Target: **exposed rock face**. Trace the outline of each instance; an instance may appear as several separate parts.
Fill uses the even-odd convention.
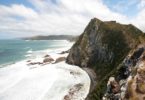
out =
[[[118,82],[119,83],[120,91],[115,92],[117,93],[112,93],[114,92],[110,90],[113,90],[113,87],[110,87],[107,83],[107,89],[105,94],[104,95],[103,100],[111,100],[109,99],[114,100],[145,100],[145,58],[144,60],[145,56],[145,44],[143,47],[139,48],[133,52],[133,55],[132,53],[128,55],[132,55],[124,59],[124,60],[121,66],[120,65],[120,69],[124,68],[125,69],[115,75],[114,73],[114,75]],[[119,69],[118,71],[120,71]],[[124,76],[125,74],[125,78]],[[116,71],[117,73],[117,70]],[[116,99],[117,98],[119,99]]]
[[[132,69],[133,69],[132,71],[133,75],[132,73],[128,79],[127,84],[126,82],[127,86],[126,90],[125,94],[126,94],[123,99],[128,100],[145,100],[145,58],[144,60],[145,55],[143,54],[141,55],[144,57],[140,57],[138,61],[135,63],[137,63],[136,66],[133,67]],[[145,53],[145,50],[144,51]]]
[[[70,52],[66,60],[67,63],[80,66],[81,67],[88,67],[93,69],[96,73],[97,77],[97,81],[98,81],[94,91],[91,93],[89,95],[87,99],[90,100],[100,100],[106,88],[106,83],[109,76],[115,73],[115,70],[117,70],[117,67],[123,60],[127,55],[129,53],[137,47],[138,45],[143,43],[145,39],[145,37],[143,33],[138,29],[134,26],[130,24],[128,25],[124,25],[114,22],[116,21],[103,22],[96,18],[92,19],[86,28],[83,33],[72,47],[70,50]]]

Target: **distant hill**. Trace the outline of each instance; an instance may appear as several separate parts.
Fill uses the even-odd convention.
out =
[[[44,36],[38,35],[40,36],[26,37],[21,39],[28,40],[62,40],[75,41],[76,40],[78,36],[68,35],[52,35]]]

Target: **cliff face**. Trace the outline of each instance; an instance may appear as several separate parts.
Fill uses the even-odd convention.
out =
[[[132,71],[131,69],[131,73],[127,79],[126,86],[125,90],[126,90],[124,93],[124,94],[126,94],[121,96],[122,99],[127,100],[145,100],[145,45],[141,48],[143,48],[142,51],[141,55],[140,55],[136,61],[134,66],[131,67]],[[123,92],[123,91],[120,92],[123,94]]]
[[[114,21],[104,22],[96,18],[95,18],[90,21],[90,22],[82,34],[76,42],[72,47],[66,61],[67,63],[75,65],[82,67],[86,67],[90,68],[94,70],[97,76],[97,80],[96,78],[97,83],[93,91],[89,94],[88,99],[93,100],[99,100],[103,95],[106,89],[106,84],[108,77],[114,74],[117,69],[117,68],[119,65],[127,55],[129,53],[133,50],[140,44],[144,43],[145,37],[143,33],[138,29],[132,25],[124,25],[117,23]]]

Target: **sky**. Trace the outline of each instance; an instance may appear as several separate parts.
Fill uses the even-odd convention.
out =
[[[106,21],[115,20],[123,24],[132,24],[139,28],[140,29],[145,32],[145,0],[0,0],[0,39],[11,38],[26,37],[40,35],[58,35],[62,34],[71,35],[79,35],[82,33],[84,29],[91,19],[95,17],[103,21]]]

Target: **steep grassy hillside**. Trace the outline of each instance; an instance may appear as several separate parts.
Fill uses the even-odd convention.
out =
[[[96,86],[93,91],[89,94],[87,99],[90,100],[100,100],[102,97],[106,89],[106,84],[109,77],[117,72],[117,68],[121,63],[126,56],[140,44],[144,43],[145,37],[145,36],[142,31],[141,31],[131,24],[127,25],[120,24],[114,21],[112,21],[104,22],[96,18],[95,18],[90,21],[90,22],[84,31],[76,42],[72,47],[66,61],[67,63],[80,66],[81,67],[87,67],[92,69],[96,72],[97,78],[97,82]]]

